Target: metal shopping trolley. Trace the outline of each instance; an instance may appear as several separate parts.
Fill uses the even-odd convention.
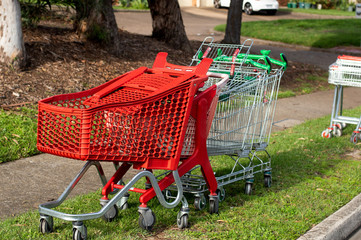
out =
[[[197,65],[203,57],[212,58],[213,62],[208,71],[231,75],[226,87],[222,89],[217,105],[207,142],[208,155],[213,156],[226,155],[234,165],[227,170],[217,175],[218,188],[217,192],[221,201],[225,196],[224,186],[240,180],[246,180],[245,193],[251,195],[254,174],[263,172],[266,186],[269,187],[271,183],[271,158],[266,149],[268,145],[272,126],[280,80],[287,65],[286,57],[281,53],[281,61],[269,58],[270,51],[262,50],[260,55],[249,54],[253,41],[247,40],[240,45],[214,43],[212,38],[206,38],[194,56],[191,65]],[[208,190],[207,185],[196,167],[181,178],[185,192],[195,194],[195,200],[194,204],[197,209],[202,209],[206,202],[204,194]],[[265,152],[267,157],[264,161],[260,156],[260,152]],[[167,191],[165,195],[171,199],[171,191]],[[272,69],[272,64],[280,67]],[[175,190],[173,185],[169,190]]]
[[[93,89],[77,93],[55,96],[39,101],[37,149],[52,154],[87,161],[83,168],[57,200],[39,205],[40,221],[40,231],[44,233],[53,231],[53,217],[73,222],[73,239],[86,239],[87,231],[83,221],[101,217],[110,222],[118,215],[118,210],[125,207],[128,191],[141,193],[139,200],[141,204],[138,209],[139,215],[139,226],[150,231],[155,222],[155,215],[146,204],[156,195],[161,205],[167,208],[174,208],[182,201],[182,206],[177,218],[177,223],[180,228],[186,227],[188,223],[189,207],[184,197],[180,177],[199,163],[204,171],[204,177],[209,185],[210,193],[214,207],[214,212],[218,212],[217,184],[206,151],[206,129],[202,124],[211,121],[210,107],[228,80],[228,75],[214,74],[206,75],[212,59],[204,59],[197,67],[185,67],[166,63],[166,53],[159,53],[151,69],[143,67],[125,74]],[[63,213],[53,209],[61,204],[92,165],[97,168],[103,185],[100,211],[94,213],[78,214]],[[161,192],[173,182],[177,185],[177,198],[171,202],[166,201]],[[114,174],[107,182],[101,166],[102,161],[112,161],[117,169]],[[122,177],[131,168],[142,170],[125,185],[122,181]],[[138,180],[145,177],[151,182],[151,189],[141,189],[133,187]],[[170,170],[172,172],[158,182],[151,170]],[[224,78],[216,84],[199,90],[210,77]],[[182,146],[186,143],[187,149]]]
[[[329,128],[325,129],[321,134],[323,138],[330,138],[334,136],[338,137],[342,135],[342,129],[348,124],[355,124],[356,128],[352,134],[351,138],[351,142],[356,144],[361,138],[361,116],[359,118],[343,116],[342,109],[343,111],[343,87],[347,86],[354,87],[361,87],[361,57],[357,57],[342,55],[337,58],[336,62],[329,66],[329,75],[328,82],[335,85],[335,90],[330,124]]]

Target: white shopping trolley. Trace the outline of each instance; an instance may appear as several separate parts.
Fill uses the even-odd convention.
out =
[[[354,87],[361,87],[361,57],[357,57],[342,55],[337,58],[336,62],[329,66],[329,75],[328,82],[335,85],[335,91],[334,95],[332,111],[331,116],[330,126],[321,133],[322,137],[326,138],[330,138],[334,136],[338,137],[342,135],[342,129],[348,124],[352,124],[357,125],[355,130],[352,134],[351,138],[351,142],[356,144],[361,138],[361,118],[343,116],[342,112],[343,108],[343,87],[347,86]]]

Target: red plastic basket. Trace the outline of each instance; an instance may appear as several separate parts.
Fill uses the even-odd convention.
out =
[[[166,53],[159,53],[152,69],[143,67],[123,75],[95,88],[82,92],[55,96],[39,101],[38,128],[38,138],[37,147],[41,151],[56,155],[83,160],[125,161],[134,163],[138,167],[143,167],[149,169],[164,169],[173,170],[177,168],[193,100],[197,91],[207,79],[206,73],[212,60],[208,59],[203,60],[201,64],[196,67],[183,67],[166,63]]]

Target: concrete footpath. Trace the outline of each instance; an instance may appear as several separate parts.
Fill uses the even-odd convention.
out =
[[[0,220],[31,210],[35,210],[39,204],[52,200],[57,199],[81,168],[84,162],[59,157],[47,154],[42,154],[8,163],[0,164],[0,211]],[[306,120],[321,117],[331,113],[332,102],[334,91],[321,92],[278,100],[275,118],[274,130],[282,130],[300,124]],[[361,194],[349,203],[298,239],[300,240],[329,239],[347,239],[361,224]],[[255,41],[254,48],[264,49],[271,49],[273,54],[278,55],[279,52],[284,52],[289,60],[315,64],[325,69],[335,60],[339,53],[279,44],[273,44],[263,41]],[[192,10],[185,10],[183,16],[187,30],[194,38],[189,39],[203,38],[205,34],[221,37],[220,33],[212,33],[206,24],[207,32],[191,33],[202,28],[195,23],[202,24],[208,23],[214,27],[219,20],[225,22],[225,11],[214,13],[213,9],[198,10],[198,15]],[[92,192],[100,188],[101,184],[94,167],[89,172],[79,184],[71,196]],[[361,105],[361,88],[346,88],[344,95],[344,109],[354,108]],[[129,21],[127,28],[134,28],[131,24],[139,20],[141,14],[145,19],[149,18],[149,13],[116,14],[117,21],[121,28],[126,28],[119,23],[126,17]],[[109,178],[114,168],[111,163],[104,163],[105,175]],[[149,21],[143,19],[141,29],[149,32]],[[149,35],[150,34],[139,32],[137,33]],[[132,172],[126,176],[131,177]],[[323,129],[319,129],[320,135]],[[359,239],[355,237],[351,240]]]

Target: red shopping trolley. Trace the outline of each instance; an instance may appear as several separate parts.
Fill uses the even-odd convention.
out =
[[[209,126],[213,116],[215,103],[220,89],[228,79],[227,75],[213,74],[212,77],[223,77],[223,81],[204,90],[199,90],[208,78],[206,74],[212,60],[204,59],[197,67],[187,67],[170,64],[166,61],[167,53],[159,53],[151,69],[143,67],[127,73],[93,89],[81,92],[50,97],[39,102],[38,127],[38,139],[37,146],[40,151],[61,156],[88,161],[70,184],[58,200],[39,205],[40,221],[40,231],[44,233],[53,231],[53,217],[73,222],[73,239],[85,239],[88,232],[82,221],[102,217],[111,222],[118,215],[118,210],[125,207],[128,191],[140,192],[139,226],[150,231],[155,222],[155,215],[147,206],[147,202],[155,196],[165,208],[174,208],[182,200],[182,207],[177,218],[177,223],[180,228],[186,227],[188,222],[189,209],[183,194],[180,177],[196,165],[200,165],[210,190],[211,213],[218,212],[217,183],[208,159],[206,144]],[[103,206],[99,212],[83,214],[70,214],[58,212],[53,209],[61,204],[92,164],[97,168],[103,185],[101,204]],[[163,198],[162,191],[175,182],[178,187],[178,194],[174,201],[170,203]],[[100,162],[111,161],[116,167],[116,171],[109,181],[106,181]],[[141,171],[126,184],[122,184],[122,177],[132,167]],[[142,177],[147,178],[153,187],[147,189],[133,188],[134,184]],[[154,169],[171,170],[171,173],[158,182],[152,173]],[[110,200],[109,194],[115,194]]]

